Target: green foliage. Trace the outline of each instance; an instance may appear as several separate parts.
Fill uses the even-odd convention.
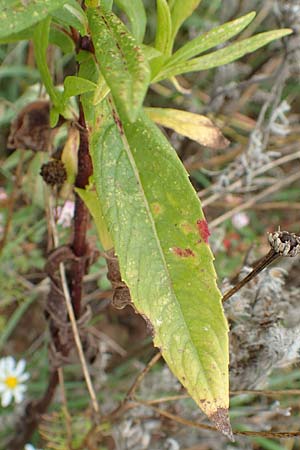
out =
[[[199,4],[200,4],[201,0],[186,0],[183,2],[180,0],[172,0],[170,7],[171,8],[172,28],[172,37],[173,42],[179,29],[182,24],[193,12]]]
[[[159,130],[142,114],[135,123],[123,120],[124,134],[120,134],[111,114],[106,111],[102,120],[100,129],[92,133],[91,144],[96,185],[105,218],[112,236],[124,280],[129,287],[133,301],[138,311],[148,319],[153,329],[155,345],[159,347],[168,364],[202,409],[210,416],[220,408],[228,408],[228,384],[227,380],[228,360],[228,331],[220,301],[220,294],[216,286],[211,254],[205,236],[200,236],[197,222],[204,220],[199,201],[176,154]]]
[[[232,62],[251,52],[252,52],[274,40],[285,36],[291,33],[291,29],[282,29],[258,34],[252,37],[235,43],[204,56],[172,64],[172,57],[161,70],[160,73],[151,81],[157,81],[184,73],[209,69]]]
[[[135,121],[147,90],[150,79],[150,71],[141,49],[135,40],[129,33],[127,29],[124,25],[114,14],[109,11],[99,10],[91,8],[87,13],[88,17],[97,60],[102,74],[111,90],[115,101],[121,111],[124,111],[131,121]]]
[[[0,21],[2,25],[0,31],[0,39],[18,33],[43,20],[53,11],[67,3],[65,0],[31,0],[27,1],[13,0],[0,0]]]
[[[145,9],[142,0],[133,0],[129,1],[125,0],[115,0],[115,2],[126,14],[130,22],[132,33],[138,43],[142,43],[145,34],[146,26],[147,19]]]
[[[155,45],[156,49],[160,51],[163,55],[170,55],[172,48],[172,25],[171,16],[168,4],[166,0],[157,0],[157,29],[156,34]]]

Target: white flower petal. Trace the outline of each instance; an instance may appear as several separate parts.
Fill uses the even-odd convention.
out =
[[[18,361],[15,371],[15,375],[18,376],[19,376],[23,373],[26,366],[26,361],[23,359],[22,359]]]
[[[4,392],[7,388],[6,384],[5,384],[2,382],[0,382],[0,393]]]
[[[34,446],[30,444],[26,444],[24,448],[24,450],[36,450]]]
[[[21,387],[16,388],[13,393],[14,397],[16,403],[21,403],[23,401],[24,397],[24,390],[20,388],[23,386],[19,386]]]
[[[12,394],[10,390],[5,390],[7,391],[4,391],[2,395],[2,399],[1,401],[2,407],[6,407],[11,403],[12,399]]]
[[[12,357],[10,356],[6,358],[6,360],[5,369],[6,373],[11,373],[15,368],[15,359]]]
[[[28,380],[30,378],[30,374],[27,372],[24,373],[18,377],[19,384],[20,383],[21,383]]]
[[[0,376],[2,379],[5,375],[7,368],[7,360],[11,357],[5,357],[0,359]]]

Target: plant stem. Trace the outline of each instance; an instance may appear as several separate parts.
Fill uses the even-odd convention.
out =
[[[244,278],[235,285],[235,286],[225,293],[222,299],[222,302],[225,302],[237,292],[247,283],[252,279],[265,268],[279,257],[282,256],[274,251],[275,250],[271,249],[270,250],[264,257],[260,259],[251,272]]]
[[[85,205],[77,193],[75,195],[74,233],[72,245],[73,252],[79,258],[72,265],[70,278],[71,280],[71,294],[74,311],[76,319],[80,317],[82,293],[83,275],[84,277],[86,262],[85,258],[87,251],[87,247],[86,236],[89,219],[89,213]],[[80,141],[78,155],[78,172],[75,183],[75,187],[84,188],[88,184],[89,178],[92,174],[92,164],[89,152],[88,136],[86,126],[84,115],[81,103],[79,103],[79,109],[80,113],[79,118]]]

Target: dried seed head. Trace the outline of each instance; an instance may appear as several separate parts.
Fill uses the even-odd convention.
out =
[[[67,177],[67,175],[65,167],[62,161],[57,159],[53,159],[47,163],[43,164],[41,168],[40,174],[45,182],[49,185],[53,187],[56,186],[60,186],[66,181]]]
[[[300,237],[293,233],[290,233],[286,231],[278,231],[273,233],[269,233],[268,238],[270,244],[273,250],[277,253],[283,256],[288,256],[293,257],[300,253]]]

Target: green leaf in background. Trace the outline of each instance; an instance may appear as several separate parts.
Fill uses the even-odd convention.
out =
[[[54,19],[58,22],[64,25],[71,26],[79,31],[82,36],[88,34],[87,25],[87,19],[85,13],[76,0],[69,0],[66,2],[64,2],[63,7],[56,10],[51,14]]]
[[[56,28],[52,27],[51,29],[50,27],[49,38],[49,43],[57,46],[61,49],[64,54],[72,53],[75,49],[74,41],[71,38],[71,37],[58,28]]]
[[[35,55],[36,63],[41,75],[42,80],[53,104],[56,105],[59,103],[59,92],[55,89],[49,69],[47,61],[46,54],[47,49],[49,40],[49,34],[51,18],[49,17],[37,24],[34,30],[33,37],[34,51]]]
[[[64,98],[66,99],[70,97],[80,95],[87,92],[93,91],[97,88],[97,84],[87,79],[76,76],[67,76],[64,81]]]
[[[172,23],[172,39],[173,43],[179,29],[182,24],[193,12],[197,7],[200,4],[201,0],[175,0],[171,2],[172,6],[170,4]]]
[[[81,102],[84,109],[85,119],[87,123],[93,124],[95,120],[96,111],[93,103],[94,95],[96,95],[98,87],[98,80],[103,78],[100,72],[97,64],[95,60],[94,55],[90,52],[84,51],[80,51],[77,57],[77,61],[80,65],[78,75],[82,78],[86,79],[96,84],[97,88],[95,92],[87,92],[81,96]]]
[[[108,231],[102,211],[100,202],[96,192],[94,191],[77,188],[75,190],[81,198],[87,207],[90,213],[94,220],[98,233],[100,241],[105,252],[110,249],[113,248],[113,243],[110,235]]]
[[[145,110],[148,116],[155,122],[165,127],[173,129],[178,133],[196,141],[202,145],[212,148],[223,149],[228,146],[229,142],[222,134],[219,128],[208,118],[202,115],[175,109],[167,108],[146,108]]]
[[[0,44],[2,44],[14,42],[31,39],[32,35],[33,35],[34,27],[30,27],[17,33],[11,34],[2,38],[0,38]]]
[[[61,7],[69,1],[65,0],[28,0],[24,1],[16,0],[0,0],[0,21],[1,25],[0,32],[0,39],[6,36],[17,33],[43,20],[53,11]]]
[[[176,64],[187,60],[216,46],[225,42],[242,31],[254,18],[256,13],[255,12],[251,12],[246,15],[217,27],[201,35],[190,41],[174,53],[168,62],[168,65],[172,66]]]
[[[114,242],[115,251],[119,259],[122,277],[128,286],[136,308],[146,319],[153,328],[154,343],[161,351],[164,358],[173,372],[187,389],[190,395],[221,431],[230,436],[231,430],[228,418],[228,328],[221,304],[221,295],[217,287],[212,254],[208,245],[208,231],[199,200],[176,153],[161,132],[145,115],[141,114],[135,123],[124,121],[122,126],[116,117],[117,112],[113,111],[118,127],[112,118],[112,113],[104,110],[101,116],[101,128],[94,127],[90,140],[95,182],[104,217]]]
[[[258,34],[254,36],[229,45],[224,48],[200,57],[178,63],[173,65],[170,61],[152,81],[155,82],[177,75],[184,73],[196,71],[205,70],[227,64],[236,60],[247,54],[252,52],[274,40],[285,36],[292,33],[292,29],[281,29]]]
[[[112,12],[91,8],[87,12],[89,22],[96,56],[102,74],[111,90],[114,100],[120,111],[125,114],[131,121],[135,120],[141,107],[145,95],[150,81],[150,69],[141,49],[137,44],[135,40],[130,34],[125,26]]]
[[[142,0],[115,0],[115,2],[119,7],[119,8],[123,10],[127,16],[130,22],[132,33],[138,43],[142,43],[145,34],[146,26],[147,19],[145,9]]]
[[[166,0],[157,0],[157,24],[155,42],[155,48],[163,54],[168,56],[171,54],[173,42],[172,41],[172,29],[171,16],[168,4]]]
[[[162,56],[161,52],[156,49],[156,48],[149,45],[142,45],[142,50],[147,60],[149,61],[160,56]]]

